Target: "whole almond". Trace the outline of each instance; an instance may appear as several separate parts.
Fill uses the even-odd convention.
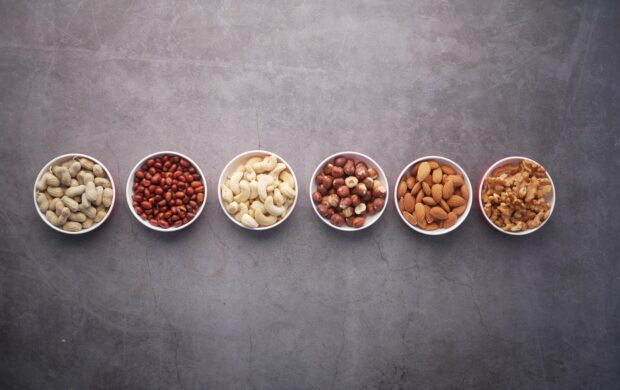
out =
[[[454,193],[454,186],[453,182],[449,177],[445,183],[444,182],[443,189],[443,194],[442,194],[444,199],[449,199]]]
[[[439,164],[435,161],[433,160],[429,160],[428,163],[431,169],[434,169],[432,170],[439,168]]]
[[[457,188],[463,185],[464,183],[463,177],[460,175],[450,175],[449,177],[453,182],[454,187]]]
[[[430,196],[431,194],[431,188],[429,184],[425,182],[422,182],[422,188],[426,196]]]
[[[405,211],[412,213],[413,211],[415,207],[415,202],[413,197],[410,193],[406,193],[403,199],[404,205],[403,203]]]
[[[416,195],[420,190],[421,188],[422,182],[417,182],[413,187],[411,190],[412,195]]]
[[[430,215],[436,220],[444,220],[448,218],[448,215],[445,210],[440,207],[432,207],[430,210]]]
[[[425,161],[420,164],[420,165],[417,171],[417,179],[418,181],[422,181],[428,177],[430,173],[431,169],[429,163]]]
[[[431,207],[427,205],[424,205],[425,211],[425,216],[427,223],[431,223],[434,222],[434,218],[433,217],[430,213]]]
[[[416,219],[414,215],[410,213],[405,211],[404,213],[403,211],[403,215],[406,221],[410,224],[415,226],[417,223]]]
[[[416,164],[410,169],[410,175],[415,177],[417,174],[419,167],[421,163],[420,162]]]
[[[438,204],[437,203],[432,197],[424,197],[422,200],[423,203],[430,206],[434,206]]]
[[[468,199],[469,195],[469,191],[467,186],[466,185],[462,185],[460,188],[460,193],[462,197],[466,200]]]
[[[433,170],[432,175],[432,182],[436,184],[441,183],[443,176],[442,170],[439,168],[437,168]]]
[[[439,203],[441,208],[442,207],[446,212],[451,212],[450,207],[446,202],[445,200],[441,199],[440,203]]]
[[[424,191],[419,191],[417,194],[415,199],[416,203],[420,203],[425,196],[425,195]]]
[[[452,207],[457,207],[462,206],[466,204],[466,200],[460,196],[458,195],[453,195],[447,200],[447,204]]]
[[[463,214],[466,209],[466,206],[464,205],[462,206],[456,207],[452,209],[453,212],[459,216]]]
[[[447,214],[447,218],[444,222],[443,227],[447,229],[448,228],[452,227],[456,222],[458,217],[456,213],[452,212],[450,212]]]
[[[406,181],[402,180],[399,184],[397,192],[397,196],[399,199],[404,196],[404,195],[406,192],[408,187],[407,186]]]
[[[439,225],[436,223],[428,223],[425,229],[429,231],[431,231],[435,230],[439,228]]]
[[[433,198],[437,203],[441,202],[443,194],[442,189],[443,189],[443,185],[441,184],[434,184],[431,188],[431,194]]]
[[[419,224],[423,223],[420,221],[424,221],[424,223],[426,222],[425,219],[425,210],[424,205],[420,203],[416,203],[415,206],[415,217],[418,223]]]
[[[456,172],[452,167],[444,165],[443,165],[440,167],[443,172],[444,173],[449,175],[453,175],[457,173]]]
[[[411,190],[413,187],[415,183],[415,180],[413,176],[409,176],[406,180],[406,187]]]
[[[404,197],[401,197],[399,200],[399,208],[401,211],[405,211],[404,206]]]

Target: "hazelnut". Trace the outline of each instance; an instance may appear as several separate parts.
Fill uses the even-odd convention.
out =
[[[373,197],[377,198],[381,198],[385,197],[386,193],[386,190],[384,186],[380,184],[374,187],[373,188],[372,193]]]
[[[370,215],[374,214],[376,211],[375,207],[373,202],[371,202],[367,204],[367,214]]]
[[[328,207],[328,206],[324,204],[321,204],[317,205],[317,210],[320,215],[324,217],[327,217],[329,208]]]
[[[385,200],[382,198],[377,198],[373,200],[372,205],[375,211],[381,211],[385,204]]]
[[[334,165],[337,167],[344,167],[345,164],[347,159],[345,157],[339,156],[340,157],[336,157],[334,161]]]
[[[352,217],[349,217],[345,219],[345,222],[348,226],[352,227]]]
[[[350,176],[354,174],[355,172],[355,164],[353,160],[349,159],[350,160],[347,160],[343,168],[344,170],[345,175]]]
[[[363,226],[365,222],[365,217],[361,216],[356,216],[358,217],[352,217],[351,220],[351,227],[355,228],[359,228]]]
[[[365,202],[368,202],[372,200],[372,192],[369,191],[368,190],[364,196],[362,196],[362,200]]]
[[[332,188],[328,190],[327,194],[330,195],[335,194],[336,192],[336,190],[333,186]]]
[[[342,215],[334,213],[330,218],[330,222],[334,225],[337,226],[341,226],[344,222],[344,218]]]
[[[349,188],[345,185],[338,187],[337,192],[338,196],[343,197],[348,197],[350,194]]]
[[[368,177],[362,181],[366,186],[366,187],[368,190],[372,190],[375,183],[374,182],[371,178]]]
[[[377,171],[373,168],[368,168],[368,177],[373,178],[371,179],[376,179],[378,176]]]
[[[356,194],[352,194],[350,198],[353,206],[356,206],[360,204],[361,202],[361,198]]]
[[[333,178],[330,176],[325,176],[322,178],[321,185],[322,183],[324,187],[329,190],[332,186],[333,182]]]
[[[323,197],[320,192],[316,191],[312,194],[312,198],[313,202],[317,204],[321,203]]]
[[[344,209],[342,213],[344,217],[348,218],[352,216],[354,212],[354,211],[353,207],[348,207]]]
[[[334,166],[332,169],[332,176],[335,178],[340,178],[344,176],[344,172],[343,168],[338,166]]]
[[[345,179],[341,178],[337,178],[333,180],[333,187],[338,188],[345,184]]]
[[[328,214],[324,217],[331,218],[331,216],[335,214],[335,213],[334,209],[330,208],[328,208],[327,213]]]
[[[341,199],[339,205],[340,209],[345,209],[353,204],[350,197],[346,197]]]
[[[338,195],[334,194],[332,194],[326,197],[327,204],[331,207],[337,207],[339,203],[340,199]]]
[[[330,175],[332,171],[332,169],[334,165],[331,163],[326,163],[323,169],[323,173],[327,175]]]
[[[355,214],[360,215],[365,215],[367,207],[365,203],[360,203],[359,205],[355,207]]]
[[[321,172],[315,177],[315,181],[317,185],[321,184],[322,182],[323,177],[325,176],[323,172]]]
[[[355,165],[355,167],[356,169],[360,167],[364,167],[364,168],[368,169],[368,167],[365,162],[361,161],[358,161]]]
[[[360,183],[354,188],[353,192],[363,198],[367,193],[367,188],[365,184],[361,183]]]
[[[359,182],[357,178],[354,176],[350,176],[345,179],[345,183],[347,187],[351,188],[355,187],[358,183]]]
[[[317,192],[322,195],[327,195],[328,191],[323,184],[319,184],[317,187]]]

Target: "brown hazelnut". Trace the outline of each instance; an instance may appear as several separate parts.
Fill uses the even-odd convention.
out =
[[[328,190],[328,195],[331,195],[336,193],[336,190],[333,186],[332,188]]]
[[[317,204],[321,203],[323,197],[320,192],[316,191],[312,194],[312,198],[313,202]]]
[[[358,161],[355,165],[355,167],[356,169],[360,167],[365,167],[363,168],[368,169],[368,167],[365,162],[361,161]]]
[[[369,202],[367,205],[367,214],[370,215],[374,214],[376,211],[375,207],[373,202]]]
[[[365,184],[361,183],[360,183],[354,188],[353,193],[357,194],[361,197],[363,198],[367,193],[367,188]]]
[[[338,188],[345,184],[345,179],[341,178],[337,178],[333,180],[333,187]]]
[[[353,207],[348,207],[344,209],[342,213],[345,218],[351,217],[354,213],[354,211]]]
[[[364,196],[362,196],[362,200],[365,202],[368,202],[372,200],[372,192],[368,190]]]
[[[365,215],[367,207],[365,203],[360,203],[359,205],[355,207],[355,214],[360,215]]]
[[[363,226],[365,222],[365,217],[361,216],[356,216],[358,217],[352,217],[351,220],[351,227],[355,228],[359,228]]]
[[[353,160],[349,159],[348,159],[343,167],[345,175],[350,176],[354,174],[355,172],[355,164]]]
[[[325,188],[329,190],[332,186],[333,182],[333,178],[330,176],[324,176],[321,183]]]
[[[331,175],[332,169],[334,165],[331,163],[326,163],[323,169],[323,173],[327,175]]]
[[[374,198],[381,198],[385,197],[386,193],[386,190],[384,186],[380,184],[373,188],[372,193]]]
[[[322,182],[323,177],[325,176],[323,172],[321,172],[315,177],[315,181],[317,185],[321,184]]]
[[[335,214],[335,213],[334,209],[330,208],[328,208],[326,217],[328,218],[332,218],[330,217]]]
[[[327,217],[329,208],[328,207],[328,206],[324,204],[321,204],[317,205],[317,210],[320,215],[324,217]]]
[[[382,198],[377,198],[372,201],[373,208],[377,211],[381,211],[385,204],[385,200]]]
[[[338,196],[343,197],[348,197],[350,194],[349,188],[345,185],[338,187],[337,192]]]
[[[360,180],[364,180],[367,176],[367,168],[366,168],[363,166],[358,166],[355,170],[355,176]]]
[[[344,176],[344,172],[343,168],[338,166],[334,166],[332,169],[332,176],[335,178],[340,178]]]
[[[370,167],[372,168],[368,168],[368,177],[373,178],[371,179],[375,179],[379,176],[378,175],[377,171],[374,168]]]
[[[337,167],[344,167],[345,164],[347,159],[345,157],[339,156],[340,157],[336,157],[334,161],[334,165]]]
[[[347,187],[351,188],[355,187],[358,183],[359,182],[357,178],[354,176],[349,176],[344,180]]]
[[[323,184],[319,184],[317,187],[317,192],[320,192],[318,193],[324,196],[327,195],[328,191]]]
[[[345,209],[353,204],[350,197],[346,197],[341,199],[339,205],[340,209]]]
[[[341,226],[344,222],[344,218],[342,215],[334,213],[330,218],[330,222],[334,225],[337,226]]]
[[[353,217],[349,217],[345,219],[345,223],[349,226],[352,227],[352,221]]]
[[[355,207],[361,203],[361,198],[356,194],[352,194],[350,198],[353,206]]]
[[[368,190],[372,190],[374,185],[374,181],[370,178],[368,177],[362,181],[366,186],[366,187]]]
[[[326,197],[327,203],[330,207],[337,207],[339,203],[340,199],[339,196],[335,194],[332,194]]]

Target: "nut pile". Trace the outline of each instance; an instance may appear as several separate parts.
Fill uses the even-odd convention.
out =
[[[164,154],[158,157],[148,159],[135,173],[133,186],[132,205],[137,214],[144,220],[148,220],[151,225],[167,229],[172,227],[178,228],[192,220],[203,203],[205,198],[205,188],[202,177],[191,163],[180,156]]]
[[[340,156],[324,165],[322,169],[315,178],[317,189],[312,195],[312,199],[319,214],[328,219],[334,226],[341,226],[345,224],[353,228],[360,228],[365,224],[367,215],[372,215],[382,210],[385,204],[386,190],[384,184],[379,181],[377,171],[362,161],[357,161]]]
[[[498,226],[506,231],[517,232],[536,228],[549,217],[550,209],[550,204],[545,198],[552,190],[552,186],[544,168],[531,160],[523,160],[518,164],[507,164],[496,169],[484,180],[481,197],[485,214]]]
[[[36,184],[36,200],[39,209],[50,223],[70,232],[76,232],[90,228],[103,220],[112,203],[114,194],[112,186],[105,171],[101,166],[86,158],[77,156],[58,165],[50,166],[49,171],[44,173]]]
[[[255,228],[273,225],[284,217],[295,199],[297,193],[294,179],[284,163],[278,161],[277,157],[270,155],[263,157],[252,157],[238,167],[221,185],[221,195],[225,208],[234,218],[245,226],[251,228]]]
[[[455,224],[459,216],[465,212],[469,196],[467,185],[462,174],[451,167],[446,165],[439,165],[436,161],[430,160],[417,163],[410,170],[409,175],[403,176],[400,180],[397,191],[397,197],[399,201],[399,209],[408,223],[425,230],[447,229]]]

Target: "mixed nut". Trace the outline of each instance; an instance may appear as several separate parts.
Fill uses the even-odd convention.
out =
[[[386,189],[383,183],[379,180],[377,170],[372,167],[368,167],[366,163],[342,156],[338,156],[325,164],[315,178],[316,190],[312,195],[312,199],[319,214],[330,221],[334,226],[341,226],[345,224],[353,228],[359,228],[365,225],[367,215],[372,215],[382,210],[385,205]]]
[[[70,232],[76,232],[93,227],[104,219],[113,201],[114,191],[106,173],[102,166],[84,157],[76,156],[57,165],[50,166],[48,171],[43,174],[36,183],[36,200],[39,210],[51,224]]]
[[[552,208],[546,198],[552,191],[551,183],[544,168],[531,160],[523,160],[517,164],[506,164],[496,169],[484,180],[481,197],[485,214],[496,225],[504,230],[512,232],[518,232],[539,227],[549,216]]]
[[[151,225],[165,229],[172,228],[178,228],[192,220],[205,200],[205,187],[203,179],[197,169],[186,159],[180,156],[171,154],[166,154],[150,158],[136,170],[133,181],[132,206],[137,214],[144,220],[148,220]]]
[[[258,157],[253,157],[238,166],[234,172],[221,184],[221,198],[228,213],[234,216],[237,221],[249,228],[269,227],[285,217],[297,194],[295,180],[285,163],[278,162],[278,157],[271,155]]]
[[[440,165],[437,161],[429,160],[417,163],[411,168],[409,173],[400,178],[397,190],[397,197],[400,211],[407,222],[412,225],[428,231],[439,229],[446,229],[454,226],[460,216],[465,212],[470,194],[468,187],[463,175],[450,166],[446,165]]]

